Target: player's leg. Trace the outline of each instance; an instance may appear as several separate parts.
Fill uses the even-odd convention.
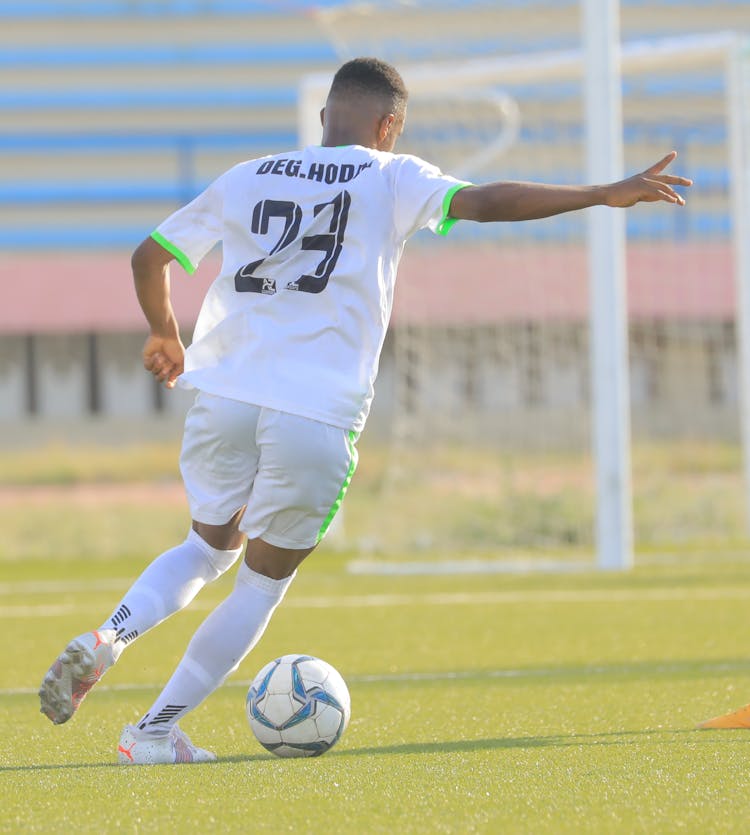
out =
[[[126,728],[118,750],[121,763],[153,762],[155,744],[165,758],[160,762],[174,762],[172,736],[176,722],[196,707],[231,674],[259,640],[292,581],[298,566],[322,538],[347,488],[357,460],[352,435],[335,428],[274,412],[267,421],[266,432],[259,431],[262,450],[258,473],[241,526],[249,536],[245,560],[240,567],[234,590],[199,627],[175,673],[145,716],[136,725]]]
[[[140,576],[101,627],[71,640],[45,675],[39,691],[42,712],[56,724],[69,721],[91,689],[117,660],[124,649],[137,638],[171,615],[187,606],[201,589],[227,571],[241,555],[245,537],[238,527],[258,459],[254,444],[232,444],[230,450],[216,448],[215,425],[230,424],[235,433],[252,434],[259,410],[244,410],[239,425],[232,406],[231,419],[227,420],[225,402],[199,395],[187,416],[181,458],[181,468],[193,514],[204,521],[195,521],[185,541],[157,557]],[[229,474],[218,487],[204,485],[202,477],[208,458]]]
[[[204,586],[217,579],[234,565],[241,555],[245,539],[237,526],[244,510],[242,506],[225,525],[213,525],[194,522],[185,541],[156,558],[144,571],[131,587],[99,631],[114,630],[116,636],[114,648],[116,658],[126,646],[171,615],[187,606]]]
[[[116,607],[112,614],[98,629],[82,634],[71,640],[46,674],[39,691],[41,710],[54,724],[62,724],[72,717],[87,694],[117,660],[124,649],[138,637],[190,603],[201,589],[227,571],[241,555],[245,535],[238,531],[237,523],[241,515],[242,509],[225,526],[202,526],[199,533],[194,525],[185,541],[156,558],[137,579]],[[231,546],[215,547],[212,542]]]
[[[177,725],[178,721],[210,695],[239,664],[260,639],[293,579],[298,565],[313,549],[282,549],[256,539],[248,542],[246,559],[240,566],[233,591],[203,622],[191,640],[182,660],[155,703],[137,724],[125,727],[118,746],[118,760],[124,764],[203,762],[215,759],[213,754],[194,745]],[[282,577],[274,578],[253,569],[248,562],[260,568],[271,564],[274,575],[289,572]]]

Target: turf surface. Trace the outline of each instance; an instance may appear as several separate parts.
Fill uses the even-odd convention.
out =
[[[121,557],[91,563],[58,558],[5,562],[0,601],[6,663],[0,669],[2,832],[173,832],[178,830],[384,832],[593,832],[745,832],[750,811],[749,733],[745,731],[694,731],[694,722],[750,701],[750,663],[745,640],[750,579],[750,562],[732,556],[651,562],[623,575],[589,573],[527,576],[369,577],[346,574],[347,555],[322,550],[306,564],[262,641],[231,680],[182,724],[198,744],[217,751],[219,762],[199,766],[127,768],[114,765],[120,728],[146,710],[179,658],[193,629],[230,587],[231,577],[205,590],[192,606],[135,643],[67,726],[54,727],[38,713],[36,686],[67,638],[101,623],[145,560]],[[309,652],[332,662],[348,680],[353,704],[351,725],[337,747],[320,759],[278,760],[255,743],[243,715],[247,683],[267,660],[287,652]]]

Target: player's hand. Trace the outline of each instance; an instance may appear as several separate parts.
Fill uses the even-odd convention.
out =
[[[178,337],[163,337],[151,334],[144,345],[143,354],[143,364],[145,369],[168,388],[174,388],[177,377],[184,371],[184,360],[185,348]]]
[[[661,173],[676,157],[678,152],[672,151],[659,161],[641,173],[605,187],[606,191],[605,204],[612,207],[626,208],[641,202],[653,202],[662,201],[684,206],[686,200],[672,187],[676,185],[688,187],[692,185],[692,180],[680,176]]]

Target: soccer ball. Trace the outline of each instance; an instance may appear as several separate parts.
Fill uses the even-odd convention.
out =
[[[350,696],[345,681],[335,668],[320,659],[308,655],[290,654],[276,659],[262,668],[249,688],[246,703],[247,718],[254,735],[265,748],[280,757],[301,757],[318,756],[329,750],[340,738],[350,719]]]

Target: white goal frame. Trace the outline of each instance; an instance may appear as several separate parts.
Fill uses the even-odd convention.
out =
[[[489,94],[500,85],[538,81],[545,72],[557,80],[585,80],[587,172],[591,182],[611,181],[622,176],[621,72],[626,70],[691,69],[706,63],[723,62],[727,83],[727,109],[733,249],[737,303],[737,335],[740,401],[740,424],[746,491],[746,514],[750,525],[750,40],[738,33],[724,32],[639,41],[619,45],[618,0],[581,0],[584,49],[528,54],[452,62],[411,64],[399,68],[412,95],[428,95],[439,90],[449,95],[482,88]],[[587,235],[590,277],[592,400],[597,497],[596,519],[597,565],[603,569],[627,569],[632,565],[633,548],[630,458],[629,391],[624,251],[625,237],[622,213],[591,209]],[[301,146],[320,142],[320,114],[331,80],[330,73],[304,76],[299,87],[298,126]],[[498,137],[498,152],[505,145]]]

